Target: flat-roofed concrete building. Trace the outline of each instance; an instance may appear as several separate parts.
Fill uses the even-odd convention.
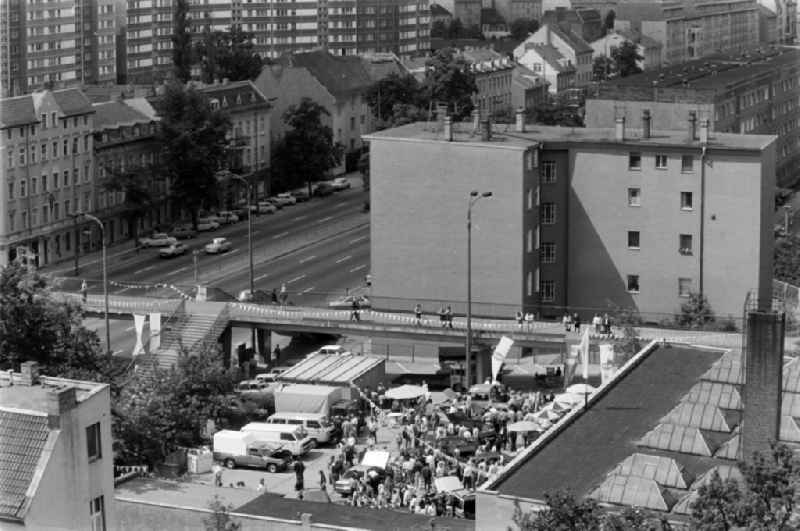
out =
[[[696,112],[699,119],[708,118],[712,131],[737,133],[777,135],[776,152],[776,179],[779,186],[794,186],[800,179],[800,51],[787,48],[774,48],[769,50],[752,51],[745,54],[721,55],[606,82],[587,91],[585,122],[588,127],[613,127],[617,117],[626,116],[629,124],[639,126],[643,110],[649,110],[653,129],[681,129],[689,112]]]
[[[116,528],[114,505],[114,476],[111,431],[110,391],[108,384],[39,376],[36,362],[24,362],[19,373],[0,371],[0,478],[0,529],[78,529],[100,531]]]
[[[616,306],[637,309],[648,322],[673,316],[692,291],[705,294],[718,315],[741,315],[742,294],[752,289],[771,294],[772,262],[772,222],[775,157],[775,136],[710,133],[699,123],[693,135],[688,122],[684,130],[659,131],[626,130],[624,123],[615,128],[583,128],[496,126],[490,135],[471,123],[444,124],[416,123],[364,136],[370,142],[372,302],[375,307],[411,310],[417,302],[432,310],[449,303],[456,313],[464,313],[467,294],[467,232],[464,228],[470,191],[492,192],[493,197],[481,200],[473,209],[472,250],[472,301],[475,314],[510,316],[519,309],[559,317],[566,308],[587,315]]]

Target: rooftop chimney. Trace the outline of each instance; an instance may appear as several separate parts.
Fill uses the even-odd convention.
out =
[[[702,144],[707,144],[709,139],[709,119],[704,119],[700,121],[700,130],[699,139]]]
[[[525,132],[525,109],[521,107],[517,109],[515,117],[516,119],[516,132],[523,133]]]
[[[690,140],[694,141],[698,139],[697,136],[697,117],[695,111],[689,111],[689,130]]]
[[[444,131],[444,136],[446,141],[451,142],[453,141],[452,119],[450,116],[446,116],[443,123]]]
[[[19,385],[28,386],[39,385],[39,370],[38,363],[34,361],[28,361],[21,364]]]
[[[62,415],[75,408],[77,404],[76,387],[72,386],[52,390],[47,393],[46,400],[46,412],[48,416],[48,424],[51,429],[57,429],[61,427],[61,419]]]
[[[649,139],[651,136],[651,115],[649,110],[645,109],[642,114],[642,139]]]
[[[740,442],[740,457],[747,462],[752,462],[754,451],[765,457],[770,455],[772,442],[778,440],[781,414],[782,386],[782,374],[784,347],[785,314],[776,312],[757,310],[747,312],[743,358],[744,386],[742,395],[743,405]]]
[[[489,118],[481,120],[481,141],[487,142],[491,140],[491,121]]]
[[[480,112],[477,108],[472,111],[473,132],[477,133],[480,128],[481,116]]]
[[[625,117],[618,117],[615,121],[615,139],[618,141],[625,141]]]

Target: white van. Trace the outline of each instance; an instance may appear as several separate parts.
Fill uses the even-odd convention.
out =
[[[291,427],[296,426],[301,426],[310,438],[321,444],[329,443],[334,444],[338,443],[339,436],[333,432],[336,430],[325,414],[320,413],[280,412],[274,414],[267,419],[267,423],[275,425],[283,425]]]
[[[279,446],[283,449],[289,450],[293,455],[299,457],[308,453],[311,449],[315,447],[315,443],[308,435],[301,426],[295,426],[254,422],[246,425],[239,430],[246,433],[253,433],[255,441],[269,443],[274,446]]]

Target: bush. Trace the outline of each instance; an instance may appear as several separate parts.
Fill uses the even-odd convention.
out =
[[[705,296],[698,293],[690,293],[687,301],[681,305],[680,313],[677,317],[678,326],[700,329],[704,328],[715,321],[715,316],[708,300]]]

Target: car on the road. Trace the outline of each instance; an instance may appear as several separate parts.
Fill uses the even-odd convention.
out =
[[[266,373],[256,374],[255,378],[258,382],[267,383],[276,381],[279,376],[283,373],[290,369],[292,367],[275,367]]]
[[[162,258],[169,258],[178,256],[182,255],[186,253],[188,249],[186,245],[182,243],[178,242],[166,247],[164,247],[159,250],[159,256]]]
[[[281,193],[269,199],[273,202],[285,206],[295,205],[297,201],[295,197],[290,193]]]
[[[268,201],[260,201],[255,209],[258,214],[274,214],[278,210],[277,206],[272,203]],[[251,211],[254,209],[251,205]]]
[[[177,243],[177,239],[171,236],[166,233],[154,233],[148,237],[144,237],[139,239],[139,245],[146,248],[149,247],[163,247],[172,245]]]
[[[384,481],[385,473],[381,468],[368,466],[360,464],[352,467],[343,474],[341,478],[334,483],[334,490],[344,497],[350,496],[356,488],[357,481],[364,483],[368,481],[372,482],[375,487]]]
[[[222,224],[230,224],[239,222],[240,218],[237,214],[231,211],[222,211],[217,214],[218,221],[219,219]]]
[[[319,197],[323,197],[331,195],[334,193],[334,189],[330,183],[326,182],[321,182],[316,185],[313,190],[313,195]]]
[[[352,309],[354,300],[358,303],[358,307],[362,309],[367,308],[371,308],[371,302],[367,296],[363,295],[350,295],[342,297],[333,300],[328,303],[329,308],[338,309]]]
[[[334,191],[339,191],[351,188],[351,183],[347,178],[343,177],[336,177],[331,183],[332,188],[333,187]]]
[[[196,232],[191,224],[182,224],[174,226],[171,232],[172,236],[179,239],[190,239],[196,236]]]
[[[222,237],[220,238],[215,238],[209,243],[205,245],[204,249],[206,254],[217,254],[226,252],[232,250],[232,243],[226,238]]]
[[[291,192],[292,196],[296,199],[296,202],[304,202],[310,199],[309,193],[307,187],[302,188],[298,189]]]
[[[197,231],[202,232],[217,230],[220,226],[219,223],[212,219],[204,217],[205,218],[198,218],[197,223]]]
[[[239,208],[233,209],[231,212],[237,216],[240,221],[245,220],[247,220],[249,216],[249,210],[246,205],[244,205]]]
[[[271,298],[271,294],[263,290],[258,290],[252,291],[248,289],[243,290],[238,294],[237,299],[240,302],[248,302],[260,304],[266,304],[272,302]]]

